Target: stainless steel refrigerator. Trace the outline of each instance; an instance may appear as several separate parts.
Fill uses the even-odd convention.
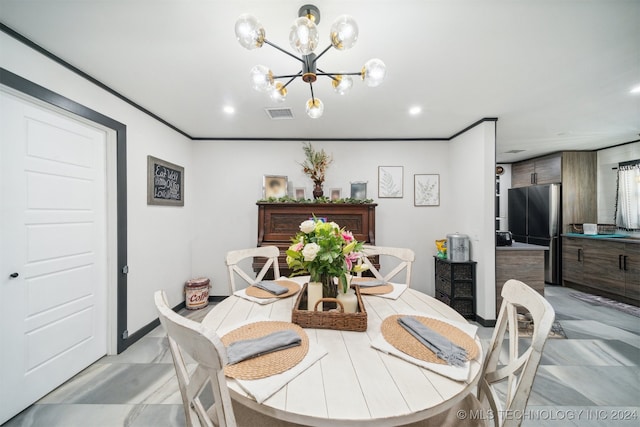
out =
[[[514,241],[537,245],[548,246],[549,250],[545,252],[545,282],[552,284],[561,284],[561,250],[560,246],[561,220],[561,184],[551,184],[547,185],[539,185],[508,189],[508,216],[509,230]]]

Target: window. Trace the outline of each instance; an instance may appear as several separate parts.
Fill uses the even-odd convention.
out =
[[[636,231],[640,230],[640,159],[628,162],[620,163],[618,168],[617,183],[616,210],[615,219],[617,227],[631,231]]]

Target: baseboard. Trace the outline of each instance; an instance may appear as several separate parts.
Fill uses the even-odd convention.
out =
[[[476,315],[476,322],[483,326],[484,327],[495,327],[496,323],[496,319],[491,319],[487,320],[478,315]]]

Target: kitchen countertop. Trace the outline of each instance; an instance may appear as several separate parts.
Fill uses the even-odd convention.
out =
[[[512,241],[512,246],[496,246],[496,250],[518,250],[522,251],[543,250],[547,250],[550,248],[547,246],[536,245]]]
[[[578,238],[589,239],[594,239],[601,240],[618,242],[623,243],[631,243],[640,244],[640,238],[633,237],[621,234],[604,234],[588,235],[577,233],[566,233],[561,235],[564,237]]]

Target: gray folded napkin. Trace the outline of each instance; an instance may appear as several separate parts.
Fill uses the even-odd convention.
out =
[[[357,284],[361,287],[372,287],[379,286],[387,284],[384,280],[358,280],[353,284]]]
[[[279,285],[273,281],[261,281],[252,285],[271,293],[275,295],[280,295],[287,292],[289,288]]]
[[[455,366],[463,366],[467,359],[467,353],[465,349],[457,345],[437,332],[426,326],[414,317],[410,316],[399,317],[397,322],[424,345],[435,353],[437,357],[445,361],[449,364]]]
[[[296,346],[301,345],[301,338],[294,330],[282,330],[264,336],[259,338],[249,339],[237,341],[231,344],[227,348],[228,364],[234,364],[250,358],[256,357],[276,351],[282,350]]]

